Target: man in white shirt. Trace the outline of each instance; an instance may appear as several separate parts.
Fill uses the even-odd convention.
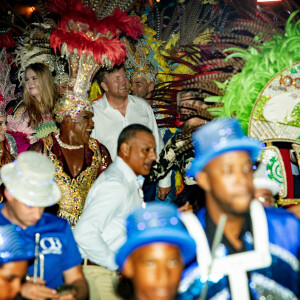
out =
[[[105,145],[109,151],[112,159],[116,158],[117,140],[119,135],[123,128],[131,124],[138,123],[146,126],[152,130],[157,146],[157,156],[163,148],[164,144],[158,130],[157,124],[151,107],[145,99],[129,95],[129,82],[124,67],[120,66],[104,72],[101,72],[98,78],[102,88],[105,92],[104,97],[93,103],[94,115],[94,128],[91,136]],[[171,189],[171,184],[170,175],[159,181],[158,196],[163,201]]]
[[[140,124],[132,124],[125,128],[119,136],[117,149],[118,155],[108,169],[99,176],[93,185],[88,194],[83,212],[74,230],[74,235],[84,259],[84,263],[83,270],[90,287],[90,300],[103,299],[119,299],[114,292],[114,284],[118,281],[117,268],[114,258],[117,251],[126,239],[125,218],[136,208],[142,206],[143,202],[143,193],[141,187],[143,183],[143,177],[138,175],[148,175],[153,162],[156,158],[155,150],[156,146],[154,137],[150,129]]]

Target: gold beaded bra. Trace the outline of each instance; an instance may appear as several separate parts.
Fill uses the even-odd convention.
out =
[[[92,164],[82,171],[77,176],[73,178],[64,171],[63,163],[58,159],[57,155],[53,153],[53,137],[50,135],[43,139],[44,147],[44,152],[51,160],[54,164],[56,168],[55,180],[59,187],[62,195],[60,201],[58,202],[59,206],[58,215],[59,216],[67,220],[71,226],[75,226],[82,212],[89,189],[96,179],[98,175],[99,168],[102,162],[100,150],[96,140],[92,138],[89,139],[88,147],[93,151]]]

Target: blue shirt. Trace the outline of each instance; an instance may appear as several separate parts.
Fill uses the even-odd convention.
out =
[[[44,212],[41,218],[34,226],[28,226],[24,231],[21,227],[17,226],[21,235],[25,242],[26,250],[34,253],[35,245],[35,234],[40,232],[40,245],[39,250],[44,256],[44,261],[45,265],[44,270],[44,278],[46,282],[46,286],[50,288],[56,288],[64,283],[63,272],[80,264],[82,261],[77,245],[75,241],[70,227],[66,220],[64,220],[58,217]],[[0,204],[0,225],[12,224],[11,222],[3,216],[2,211],[4,204]],[[33,276],[33,271],[34,267],[32,262],[28,269],[28,275]],[[40,275],[38,269],[38,276]]]

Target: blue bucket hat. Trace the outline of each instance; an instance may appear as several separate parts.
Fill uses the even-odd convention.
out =
[[[196,178],[196,175],[212,160],[216,157],[226,152],[233,151],[244,151],[248,152],[251,158],[252,162],[255,162],[258,155],[263,146],[263,144],[256,140],[248,138],[244,133],[239,123],[236,119],[224,118],[219,119],[215,119],[212,121],[196,130],[192,136],[195,153],[195,157],[186,173],[187,176]]]
[[[161,242],[178,246],[184,260],[185,264],[189,263],[192,259],[196,257],[196,244],[189,234],[179,217],[177,209],[174,205],[156,203],[150,204],[150,203],[144,208],[140,207],[128,216],[126,223],[127,235],[127,240],[123,246],[121,247],[116,255],[116,262],[120,269],[123,269],[125,260],[138,248],[152,243]]]
[[[19,235],[18,231],[21,231],[20,227],[13,225],[5,225],[0,227],[0,265],[5,263],[32,259],[34,256],[32,252],[24,250],[25,248],[25,243]]]

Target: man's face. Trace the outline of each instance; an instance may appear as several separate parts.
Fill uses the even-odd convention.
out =
[[[151,87],[151,83],[148,83],[146,79],[143,77],[138,77],[134,79],[131,86],[131,91],[132,95],[137,96],[143,98],[147,98],[148,94],[154,89],[152,88]]]
[[[129,81],[125,72],[124,68],[122,68],[112,73],[107,73],[105,76],[105,81],[101,82],[101,85],[103,89],[104,89],[107,96],[115,98],[119,98],[123,99],[127,98],[129,90]]]
[[[28,226],[32,226],[36,224],[40,219],[41,218],[44,211],[44,207],[36,207],[28,206],[25,204],[21,202],[16,199],[5,189],[4,193],[7,200],[7,204],[2,208],[7,210],[6,211],[5,215],[13,224],[18,225],[25,230]]]
[[[3,300],[8,300],[15,299],[15,298],[20,291],[22,279],[25,277],[27,270],[27,261],[20,261],[16,262],[11,262],[3,264],[0,268],[0,299]]]
[[[253,198],[253,172],[252,165],[249,154],[244,151],[232,151],[223,154],[217,157],[207,164],[205,170],[197,175],[197,182],[207,193],[207,206],[212,208],[212,213],[217,211],[220,213],[225,213],[231,215],[244,215],[249,209],[250,203]]]
[[[77,119],[77,122],[74,122],[74,125],[72,130],[70,134],[74,135],[73,136],[73,140],[77,142],[79,144],[77,145],[87,144],[89,141],[90,136],[93,128],[94,128],[94,123],[92,119],[94,114],[92,112],[88,111],[82,111],[79,115]]]
[[[132,279],[135,291],[136,298],[140,300],[170,300],[175,299],[183,268],[183,263],[179,248],[177,246],[163,243],[153,243],[135,250],[130,256],[124,267],[124,274]]]
[[[124,153],[123,159],[131,168],[136,175],[149,175],[150,171],[153,162],[156,158],[155,150],[156,146],[155,140],[152,134],[144,131],[136,132],[136,136],[129,140],[124,146],[126,149]]]

